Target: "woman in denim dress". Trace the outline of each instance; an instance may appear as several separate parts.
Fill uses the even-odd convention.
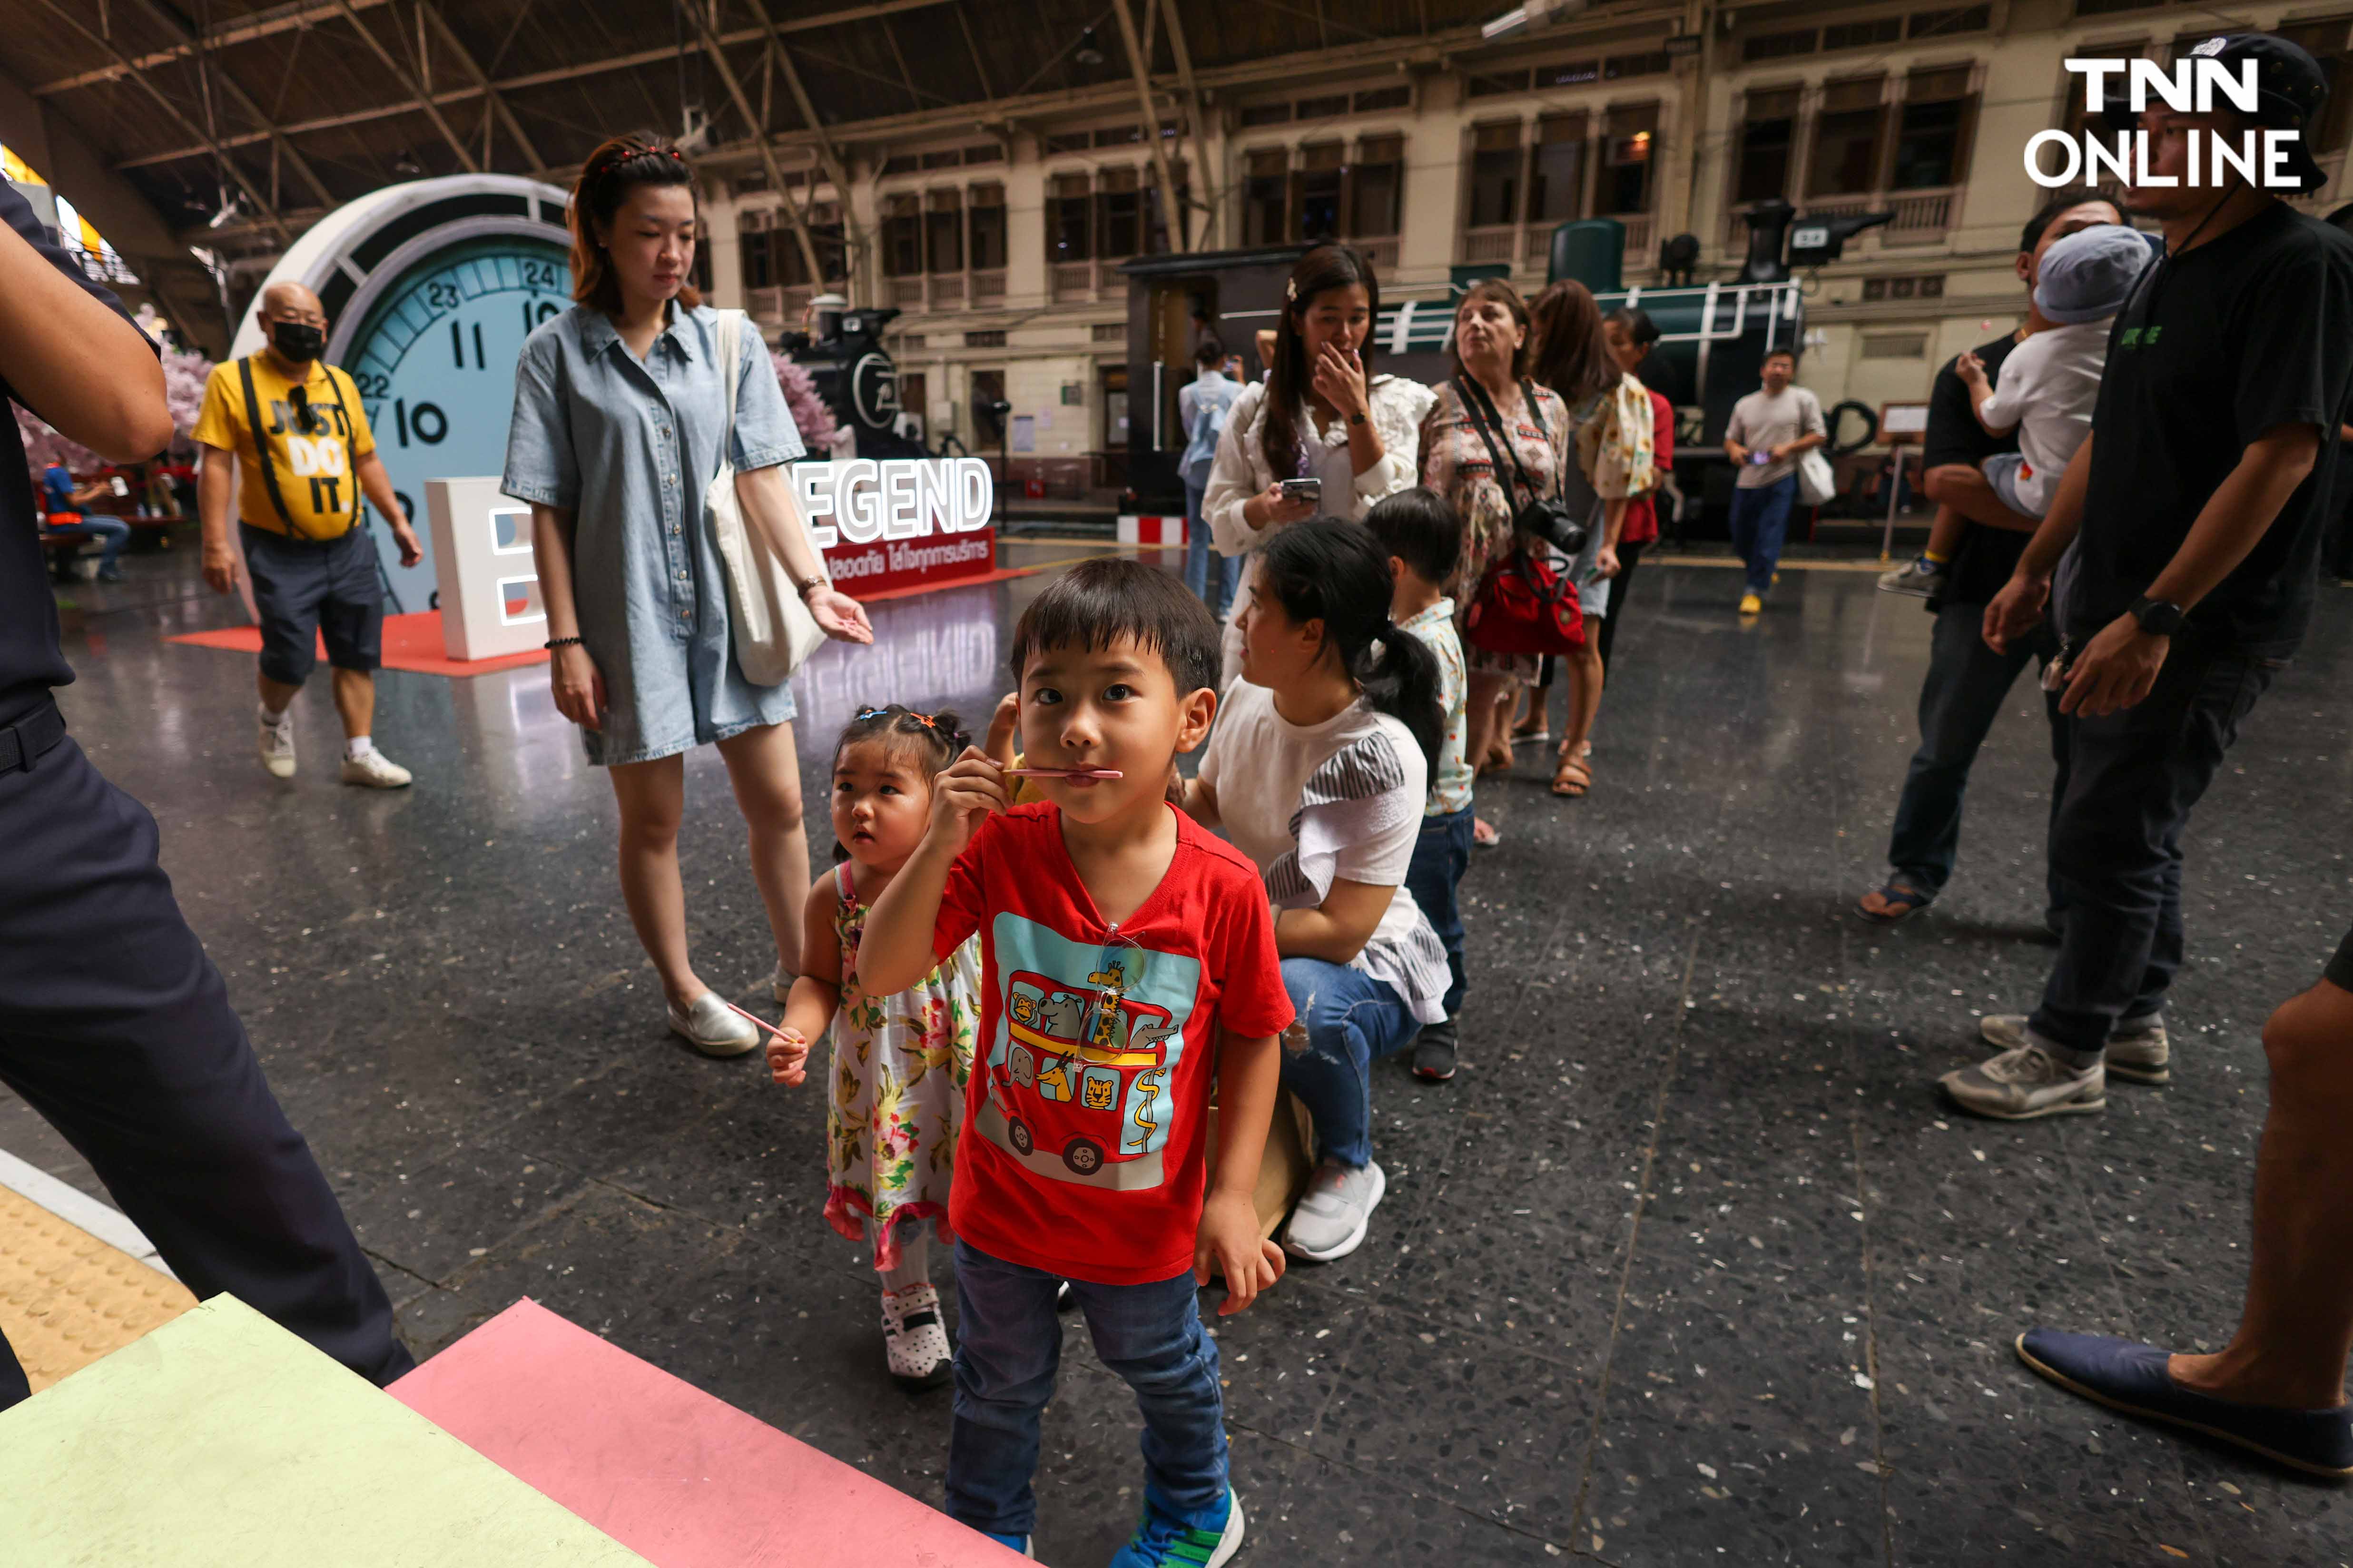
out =
[[[839,641],[872,641],[862,608],[831,587],[780,466],[804,452],[758,332],[746,326],[734,366],[716,364],[719,317],[688,283],[698,221],[692,173],[681,154],[651,136],[627,136],[604,143],[586,164],[570,203],[575,308],[538,327],[522,350],[502,490],[533,507],[534,555],[551,634],[553,693],[560,713],[581,727],[589,761],[607,768],[620,812],[619,875],[633,926],[663,981],[670,1027],[708,1055],[738,1055],[757,1046],[758,1033],[699,979],[690,960],[676,840],[684,801],[683,753],[693,745],[717,744],[750,831],[750,860],[779,955],[770,986],[781,1003],[799,964],[804,893],[810,878],[788,685],[753,685],[734,660],[724,567],[704,518],[703,492],[727,441],[744,522],[773,539],[819,627]],[[739,387],[732,440],[725,428],[725,378]]]

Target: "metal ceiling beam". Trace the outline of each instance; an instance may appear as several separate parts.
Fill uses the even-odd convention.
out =
[[[965,7],[962,0],[952,0],[956,18],[965,42],[973,69],[985,98],[995,98],[995,90],[991,84],[985,62],[972,30]]]
[[[1171,248],[1180,253],[1190,249],[1187,224],[1160,130],[1160,122],[1150,75],[1150,65],[1127,0],[1111,0],[1128,58],[1144,122],[1144,128],[1158,186],[1164,218],[1168,225]]]
[[[122,78],[129,74],[191,58],[200,48],[212,50],[344,16],[346,7],[337,0],[308,0],[299,6],[284,6],[205,29],[198,39],[190,37],[171,47],[135,57],[117,54],[117,63],[51,80],[30,89],[36,96],[47,96]],[[871,0],[863,4],[817,15],[786,19],[776,26],[786,33],[828,29],[839,25],[949,4],[952,0]],[[675,49],[666,48],[617,58],[631,64],[675,58]],[[721,35],[722,42],[731,46],[753,41],[764,35],[760,29],[741,29]],[[394,0],[351,0],[350,9],[369,11]],[[438,101],[448,101],[447,95],[437,95]],[[595,69],[605,69],[609,62],[600,62]]]
[[[1205,127],[1206,107],[1194,71],[1177,0],[1155,0],[1159,9],[1166,13],[1170,45],[1186,110],[1189,137],[1203,185],[1202,203],[1207,213],[1202,238],[1202,249],[1215,249],[1213,242],[1219,231],[1226,208],[1225,194],[1218,179],[1219,166],[1209,158]]]
[[[226,148],[169,100],[143,73],[133,73],[138,83],[167,115],[204,143],[200,151],[210,151],[281,238],[290,240],[291,234],[271,203],[248,175],[229,155]],[[89,42],[123,60],[128,58],[111,41],[95,32],[54,0],[37,0],[41,6]]]
[[[452,29],[437,5],[420,2],[420,11],[429,18],[446,47],[485,93],[498,119],[524,154],[531,169],[544,167],[546,161],[507,102],[505,93],[492,83],[486,71]]]
[[[781,162],[777,159],[768,128],[760,119],[725,53],[701,3],[691,3],[683,8],[692,18],[704,50],[753,135],[765,165],[771,187],[782,196],[781,207],[790,222],[799,244],[813,288],[823,286],[824,271],[806,215],[790,199]],[[849,192],[841,189],[841,206],[847,210]]]
[[[305,157],[289,143],[272,115],[265,111],[226,71],[210,73],[235,107],[261,127],[281,162],[291,169],[320,200],[332,207],[337,200]],[[191,56],[198,56],[195,35],[191,34],[179,17],[154,0],[138,0],[141,9],[156,23],[187,46]]]
[[[469,173],[480,173],[482,165],[445,118],[428,92],[366,25],[349,0],[336,0],[340,14],[348,20],[368,47],[413,101],[414,106],[422,110],[457,155],[462,167]],[[485,87],[482,90],[494,99],[496,95]]]

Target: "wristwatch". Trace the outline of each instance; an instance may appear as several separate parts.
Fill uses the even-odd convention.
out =
[[[828,578],[821,574],[804,580],[797,579],[796,585],[798,597],[805,601],[811,591],[818,588],[831,587]]]
[[[1364,425],[1366,421],[1366,416],[1362,411],[1353,413],[1349,416],[1348,424],[1353,427]]]
[[[2133,602],[2128,611],[2137,620],[2144,632],[2154,636],[2171,637],[2180,630],[2186,620],[2186,611],[2179,607],[2165,601],[2141,597]]]

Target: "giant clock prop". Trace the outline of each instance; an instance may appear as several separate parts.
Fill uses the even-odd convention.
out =
[[[565,192],[551,185],[514,176],[484,174],[448,176],[391,185],[339,208],[309,229],[276,265],[266,281],[300,282],[320,295],[330,320],[326,359],[351,373],[364,402],[377,450],[427,553],[417,567],[401,568],[387,527],[373,533],[395,611],[427,609],[437,580],[423,504],[427,480],[501,473],[519,353],[529,332],[571,305]],[[231,348],[240,357],[263,347],[261,331],[248,314]]]

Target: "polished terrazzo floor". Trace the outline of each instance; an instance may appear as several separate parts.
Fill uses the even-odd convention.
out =
[[[2036,929],[2045,747],[2023,683],[1979,764],[1959,879],[1926,917],[1882,932],[1846,913],[1877,874],[1927,645],[1927,618],[1857,571],[1794,571],[1757,624],[1735,622],[1733,573],[1659,562],[1640,577],[1599,737],[1595,793],[1555,803],[1535,762],[1480,792],[1510,837],[1469,875],[1472,983],[1461,1076],[1432,1088],[1389,1062],[1377,1075],[1377,1149],[1391,1186],[1363,1251],[1292,1276],[1255,1310],[1221,1325],[1237,1473],[1260,1563],[2337,1563],[2353,1558],[2353,1508],[2340,1490],[2300,1484],[2080,1405],[2022,1372],[2010,1341],[2038,1321],[2208,1347],[2227,1335],[2242,1275],[2250,1162],[2265,1096],[2258,1029],[2271,1004],[2311,983],[2353,911],[2344,826],[2353,770],[2353,594],[2325,588],[2320,630],[2256,713],[2195,826],[2187,888],[2192,959],[2179,985],[2171,1087],[2115,1087],[2105,1117],[2000,1128],[1947,1115],[1931,1079],[1976,1055],[1976,1016],[2030,1005],[2051,955]],[[252,758],[249,663],[160,638],[227,619],[183,554],[133,558],[129,586],[75,589],[93,616],[69,648],[83,679],[61,697],[82,744],[162,821],[165,860],[292,1113],[331,1174],[422,1356],[523,1295],[926,1500],[939,1500],[948,1395],[905,1396],[883,1375],[871,1272],[822,1222],[821,1102],[767,1085],[755,1059],[714,1065],[671,1041],[612,883],[613,807],[533,671],[460,681],[388,674],[377,736],[420,780],[399,796],[340,789],[323,682],[299,706],[305,772],[279,785]],[[986,714],[1028,579],[876,606],[879,650],[826,650],[801,680],[804,736],[828,737],[856,705],[897,699]],[[1132,1404],[1074,1330],[1040,1478],[1044,1561],[1101,1563],[1139,1504]],[[699,966],[754,997],[767,944],[718,759],[694,757],[683,852]],[[0,1096],[0,1147],[87,1184],[70,1152],[21,1105]],[[1018,546],[1019,561],[1069,560],[1079,546]]]

